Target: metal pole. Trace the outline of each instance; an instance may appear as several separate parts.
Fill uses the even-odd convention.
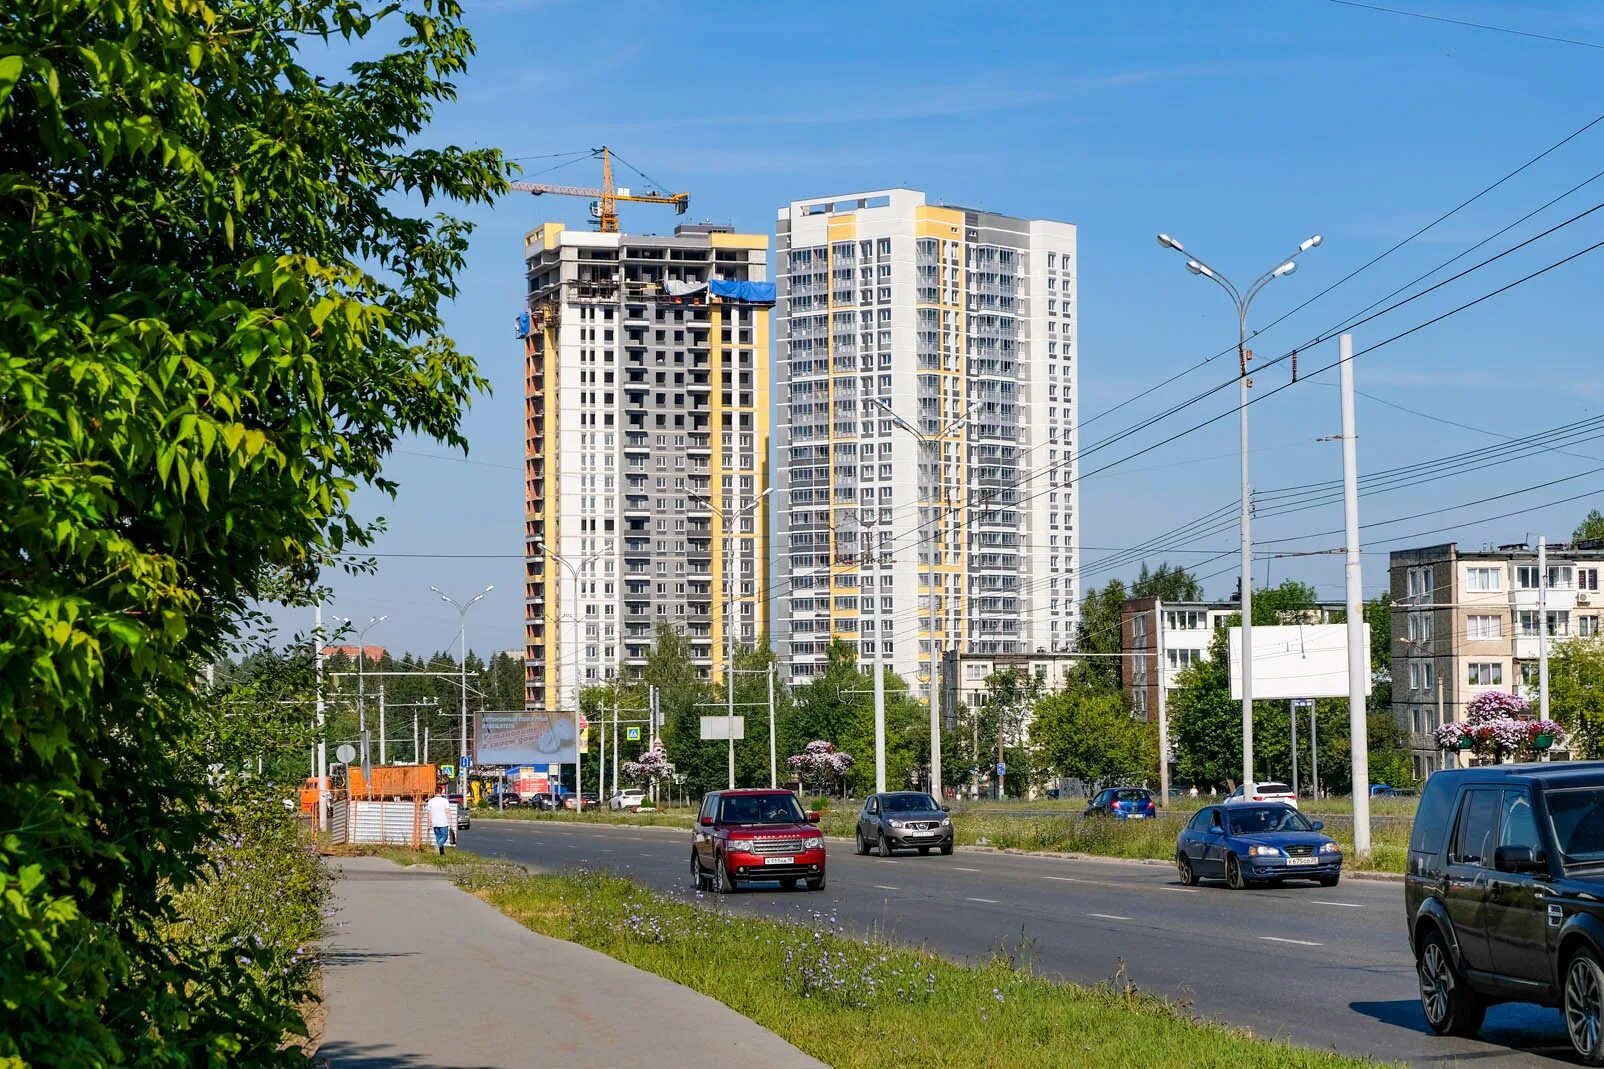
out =
[[[1167,705],[1167,682],[1165,677],[1167,662],[1164,638],[1164,628],[1162,599],[1155,599],[1154,607],[1157,689],[1161,800],[1161,806],[1168,807],[1170,799],[1169,739]]]
[[[768,667],[767,679],[769,726],[769,748],[771,788],[777,788],[776,726],[775,721],[775,702],[774,683],[776,666],[771,662]]]
[[[607,796],[606,789],[607,721],[605,708],[603,708],[598,718],[600,729],[600,756],[598,762],[598,805],[604,803]]]
[[[419,716],[416,709],[413,714],[413,733],[414,751],[413,764],[422,764],[422,755],[420,747],[419,724]]]
[[[727,709],[728,787],[733,790],[735,786],[734,706],[734,650],[733,617],[730,611],[733,591],[731,572],[732,565],[730,520],[726,517],[723,524],[724,558],[724,602],[726,659],[725,665]]]
[[[467,726],[466,646],[465,641],[465,627],[466,611],[464,608],[459,615],[460,676],[461,688],[460,713],[461,742],[462,746],[459,754],[465,757],[468,753]],[[459,784],[459,788],[465,790],[465,784]]]
[[[880,590],[877,584],[874,590],[876,608],[870,619],[875,641],[874,656],[870,666],[873,676],[875,766],[876,793],[886,792],[886,735],[883,651],[884,635],[880,622],[879,605]],[[878,582],[878,563],[875,577]]]
[[[379,728],[380,732],[379,743],[380,758],[378,762],[382,765],[387,764],[386,720],[385,713],[385,686],[381,683],[378,708],[379,714]]]
[[[937,544],[935,527],[933,521],[928,540],[928,592],[929,698],[931,743],[931,782],[933,796],[940,802],[942,798],[942,699],[941,673],[944,666],[936,636],[936,587],[937,579],[936,554]],[[939,443],[931,441],[932,473],[940,472]],[[932,522],[936,514],[932,508]]]
[[[366,629],[358,633],[358,672],[359,690],[358,699],[359,721],[359,739],[362,748],[361,759],[362,765],[367,766],[370,762],[370,755],[368,751],[368,740],[365,722],[365,704],[364,669],[365,657],[362,644]]]
[[[1369,857],[1371,849],[1367,737],[1366,692],[1369,652],[1364,640],[1356,465],[1356,439],[1353,370],[1353,343],[1351,334],[1343,334],[1339,341],[1345,515],[1347,630],[1349,679],[1349,722],[1351,743],[1355,853],[1361,858]]]
[[[1538,541],[1539,653],[1539,698],[1540,718],[1546,721],[1549,717],[1549,657],[1547,597],[1548,584],[1547,567],[1546,536],[1540,536]]]
[[[1298,714],[1297,701],[1294,699],[1289,701],[1289,708],[1291,731],[1291,758],[1292,778],[1291,785],[1294,796],[1298,794],[1298,755],[1296,725]]]
[[[1249,475],[1249,435],[1248,414],[1250,379],[1245,365],[1249,357],[1246,347],[1246,304],[1239,306],[1239,427],[1240,449],[1240,591],[1242,659],[1242,704],[1243,738],[1242,783],[1245,797],[1254,778],[1253,768],[1252,629],[1252,543],[1251,524],[1252,502]]]
[[[613,709],[613,725],[612,782],[616,792],[619,773],[618,767],[619,763],[619,704],[616,692]]]
[[[574,713],[575,747],[575,792],[576,816],[583,816],[582,770],[583,734],[581,728],[582,716],[579,706],[579,680],[580,640],[578,611],[579,593],[578,573],[572,566],[568,566],[574,594],[570,607],[570,617],[573,636],[573,656],[568,665],[573,682],[572,697],[572,708]]]
[[[1318,799],[1319,795],[1316,735],[1316,719],[1317,705],[1311,705],[1310,710],[1310,719],[1309,734],[1311,751],[1310,764],[1310,775],[1311,797]]]
[[[328,812],[329,796],[325,723],[325,709],[323,693],[323,677],[324,647],[321,602],[315,608],[314,640],[315,645],[315,708],[317,735],[317,760],[318,808],[316,827],[321,831],[328,831]]]

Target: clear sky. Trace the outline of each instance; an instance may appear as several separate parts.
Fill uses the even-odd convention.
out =
[[[1236,406],[1234,385],[1114,444],[1103,441],[1233,378],[1235,360],[1224,355],[1152,393],[1153,386],[1235,344],[1235,316],[1223,293],[1153,241],[1164,230],[1225,274],[1245,284],[1315,231],[1326,239],[1254,303],[1253,325],[1265,327],[1603,113],[1604,8],[1585,3],[1507,4],[1398,0],[1409,11],[1571,40],[1567,43],[1394,14],[1327,0],[1009,4],[537,3],[467,0],[480,56],[427,139],[538,157],[607,144],[670,188],[692,192],[690,219],[772,234],[776,208],[792,199],[897,185],[925,190],[932,201],[1070,221],[1079,227],[1083,582],[1088,589],[1137,566],[1115,555],[1238,500],[1235,414],[1121,464],[1098,469]],[[522,647],[522,350],[512,328],[523,294],[521,235],[548,218],[585,226],[585,200],[515,195],[470,216],[479,224],[449,328],[495,385],[465,420],[472,451],[466,461],[431,443],[407,443],[385,471],[402,484],[398,501],[362,496],[361,513],[387,519],[376,576],[333,578],[335,614],[391,616],[367,641],[425,653],[455,644],[458,616],[427,589],[433,583],[460,597],[497,587],[469,616],[469,645],[483,651]],[[1602,249],[1358,359],[1356,377],[1359,397],[1360,475],[1478,449],[1599,415]],[[1361,523],[1434,513],[1364,530],[1368,548],[1565,538],[1590,505],[1604,503],[1604,442],[1591,427],[1563,447],[1362,498]],[[1252,344],[1262,358],[1299,346],[1604,169],[1603,121],[1460,212],[1269,329]],[[1279,488],[1340,479],[1340,446],[1314,440],[1340,430],[1335,371],[1307,377],[1336,358],[1334,340],[1299,354],[1300,383],[1253,406],[1251,453],[1266,550],[1313,551],[1341,546],[1341,500],[1275,517]],[[1604,239],[1604,209],[1355,331],[1360,351]],[[1235,524],[1173,537],[1144,559],[1197,563],[1212,597],[1234,588]],[[1604,201],[1602,177],[1416,286],[1435,282]],[[1258,583],[1295,576],[1342,597],[1340,556],[1261,559]],[[677,220],[667,208],[621,205],[623,229],[663,233]],[[550,181],[596,184],[600,166],[584,162],[550,173]],[[1385,584],[1385,555],[1365,556],[1367,592]],[[1260,373],[1256,395],[1289,381],[1286,364]],[[279,617],[284,632],[310,625],[300,612]],[[525,178],[554,162],[527,158]]]

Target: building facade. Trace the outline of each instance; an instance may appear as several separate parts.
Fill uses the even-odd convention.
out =
[[[767,279],[767,238],[709,225],[682,226],[664,236],[574,231],[550,222],[525,236],[528,312],[519,322],[526,343],[526,554],[525,705],[530,709],[573,715],[580,688],[643,668],[658,626],[665,623],[685,635],[700,672],[715,677],[723,672],[726,618],[739,645],[753,645],[770,629],[763,592],[768,584],[767,519],[762,497],[768,487],[770,314],[774,291]]]
[[[1134,716],[1147,720],[1158,719],[1160,686],[1173,697],[1180,673],[1197,662],[1208,660],[1215,633],[1229,618],[1240,615],[1240,604],[1234,601],[1212,602],[1161,602],[1154,598],[1128,599],[1121,608],[1121,680]],[[1321,602],[1306,610],[1285,614],[1280,623],[1324,624],[1345,618],[1345,602]]]
[[[1063,690],[1078,659],[1073,653],[983,654],[965,654],[949,651],[945,658],[943,702],[944,722],[948,730],[955,730],[967,722],[967,717],[983,704],[989,678],[994,674],[1012,669],[1035,677],[1045,692]]]
[[[821,672],[832,640],[847,642],[863,664],[881,656],[922,695],[928,695],[933,668],[948,651],[992,657],[1070,649],[1078,612],[1076,231],[1073,225],[929,204],[917,190],[894,189],[791,202],[778,213],[776,259],[779,306],[777,369],[781,399],[779,458],[788,495],[777,553],[776,607],[781,660],[796,685]]]
[[[1453,543],[1391,553],[1389,570],[1392,605],[1391,657],[1393,712],[1410,737],[1416,774],[1425,775],[1445,765],[1445,755],[1436,748],[1432,733],[1443,723],[1464,719],[1466,705],[1480,694],[1497,689],[1536,701],[1541,636],[1545,632],[1551,643],[1597,634],[1604,601],[1598,582],[1604,569],[1604,546],[1591,543],[1548,546],[1546,584],[1540,572],[1536,547],[1521,544],[1467,551]]]

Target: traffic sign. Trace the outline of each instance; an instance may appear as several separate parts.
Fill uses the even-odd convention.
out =
[[[1006,774],[1006,764],[1000,761],[996,766],[996,771],[997,775],[1002,776]]]
[[[641,728],[638,726],[630,726],[626,728],[626,741],[639,741],[641,737]]]
[[[348,764],[354,760],[356,756],[356,750],[350,743],[341,743],[336,750],[336,758],[342,763]]]
[[[1292,699],[1292,707],[1296,709],[1306,709],[1313,708],[1315,703],[1313,699],[1305,698]]]
[[[443,764],[439,766],[439,774],[443,777],[448,779],[453,778],[456,774],[456,766],[448,764]]]

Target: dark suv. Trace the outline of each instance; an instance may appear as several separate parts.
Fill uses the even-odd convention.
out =
[[[804,813],[791,791],[771,789],[713,791],[705,796],[693,834],[690,866],[697,889],[728,893],[747,881],[778,881],[784,890],[792,890],[801,878],[811,892],[825,888],[825,846],[818,826],[819,813]]]
[[[1427,779],[1410,836],[1405,899],[1411,945],[1417,961],[1422,1006],[1428,1023],[1436,1033],[1469,1036],[1479,1031],[1487,1005],[1502,1002],[1528,1002],[1561,1008],[1571,1043],[1585,1065],[1604,1065],[1604,762],[1557,762],[1441,771]]]

